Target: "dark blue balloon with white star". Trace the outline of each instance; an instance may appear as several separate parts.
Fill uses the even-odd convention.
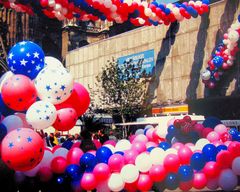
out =
[[[7,59],[8,65],[10,70],[15,74],[21,74],[27,76],[33,80],[44,67],[44,58],[45,56],[43,51],[41,47],[38,45],[30,41],[23,41],[14,45],[9,52]]]

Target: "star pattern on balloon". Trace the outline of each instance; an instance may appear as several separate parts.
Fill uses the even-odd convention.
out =
[[[33,139],[29,136],[28,138],[27,136],[27,142],[30,143],[31,143]]]
[[[11,150],[14,146],[13,142],[10,142],[8,146]]]

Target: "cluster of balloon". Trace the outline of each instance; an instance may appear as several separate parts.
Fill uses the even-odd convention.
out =
[[[202,82],[206,85],[205,86],[211,89],[215,88],[217,83],[220,79],[224,72],[233,66],[235,58],[235,56],[239,49],[238,46],[239,37],[240,33],[240,15],[238,15],[238,18],[236,22],[232,24],[230,28],[228,29],[227,33],[224,34],[224,38],[222,42],[215,49],[215,51],[210,59],[208,63],[208,67],[201,73]]]
[[[89,0],[85,1],[75,0],[71,1],[63,0],[45,0],[35,1],[25,0],[23,1],[9,0],[7,1],[0,1],[5,7],[14,9],[18,12],[25,12],[29,14],[44,14],[50,18],[56,18],[59,20],[70,19],[76,18],[83,21],[87,21],[92,20],[92,21],[103,20],[114,21],[117,23],[121,23],[126,22],[129,18],[131,23],[137,26],[148,26],[152,25],[156,26],[160,24],[168,25],[172,22],[177,21],[181,21],[185,19],[189,19],[192,17],[196,18],[209,10],[209,0],[202,0],[185,2],[181,4],[177,3],[172,4],[172,3],[165,4],[154,1],[149,4],[145,1],[135,0]]]
[[[228,128],[215,118],[208,118],[201,124],[192,121],[187,115],[183,118],[177,121],[169,121],[168,126],[176,126],[176,130],[183,132],[182,134],[188,134],[193,130],[199,133],[200,137],[206,137],[197,140],[195,144],[188,142],[177,142],[171,143],[161,140],[153,139],[155,135],[162,136],[158,128],[148,125],[143,129],[138,129],[130,140],[122,139],[116,142],[112,140],[107,141],[95,151],[89,151],[85,153],[78,147],[73,145],[69,150],[61,146],[55,146],[52,150],[45,148],[43,157],[39,164],[30,170],[26,171],[18,164],[20,167],[15,176],[20,180],[24,176],[35,177],[37,174],[42,182],[46,182],[54,178],[59,185],[70,182],[70,185],[74,191],[94,190],[107,192],[114,191],[149,191],[153,188],[166,189],[173,190],[178,188],[183,191],[187,191],[193,188],[200,190],[206,187],[213,191],[220,188],[226,191],[233,191],[238,185],[238,178],[240,175],[240,144],[237,130]],[[35,137],[31,140],[32,136],[28,134],[35,133],[30,129],[24,129],[32,131],[21,135],[21,130],[12,131],[11,133],[26,138],[25,142],[33,141]],[[14,150],[16,146],[12,142],[11,137],[6,136],[6,141],[9,146],[10,150]],[[36,156],[31,162],[40,161]],[[43,152],[37,150],[38,147],[34,146],[39,155]],[[16,161],[7,162],[13,165]],[[228,138],[226,134],[233,136]],[[53,177],[54,173],[58,177]],[[204,127],[205,125],[210,127]]]
[[[201,134],[199,131],[199,126],[203,126],[202,125],[197,123],[197,122],[192,120],[190,116],[186,116],[181,119],[175,119],[173,125],[170,125],[168,128],[168,133],[166,137],[166,140],[170,143],[178,142],[187,143],[189,142],[194,143],[200,138]]]
[[[56,130],[63,131],[68,131],[74,127],[79,116],[85,113],[90,103],[90,99],[88,91],[81,84],[74,82],[70,73],[65,69],[60,61],[55,58],[48,56],[45,57],[44,53],[40,46],[30,41],[22,41],[13,46],[9,52],[7,60],[10,71],[6,72],[0,79],[0,106],[1,118],[0,131],[1,153],[1,157],[6,164],[11,168],[17,171],[28,171],[38,166],[39,162],[44,158],[44,144],[43,140],[35,130],[41,130],[53,126]]]

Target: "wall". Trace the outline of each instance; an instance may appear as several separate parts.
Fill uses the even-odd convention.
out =
[[[66,66],[74,76],[75,80],[87,87],[95,88],[95,76],[98,75],[104,65],[113,57],[118,57],[140,52],[145,50],[154,49],[155,59],[156,65],[155,69],[156,77],[152,79],[148,89],[149,94],[157,97],[150,102],[155,103],[161,103],[168,100],[179,101],[183,101],[187,99],[192,99],[222,95],[229,95],[238,89],[239,82],[238,81],[240,70],[235,70],[239,68],[239,55],[232,70],[229,70],[226,80],[221,81],[219,88],[213,91],[206,90],[200,79],[200,71],[206,67],[210,56],[213,50],[223,37],[223,35],[231,25],[237,19],[237,15],[240,11],[239,4],[239,0],[225,0],[211,5],[210,12],[201,17],[183,21],[179,25],[175,23],[170,26],[144,27],[125,33],[119,35],[75,50],[68,53],[66,59]]]

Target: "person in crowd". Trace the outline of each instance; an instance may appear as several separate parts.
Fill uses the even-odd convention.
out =
[[[49,137],[47,132],[45,132],[44,135],[45,135],[44,140],[45,138],[46,146],[48,147],[52,147],[50,142]]]
[[[98,133],[99,137],[99,139],[101,143],[102,144],[107,141],[109,140],[109,136],[107,134],[100,130]]]
[[[85,130],[82,130],[80,134],[81,138],[81,142],[80,147],[84,153],[91,150],[97,150],[97,148],[94,143],[92,139],[92,135],[91,134],[88,130],[84,129]]]
[[[51,146],[52,147],[54,147],[56,145],[54,141],[54,136],[55,138],[54,133],[50,133],[49,138]]]
[[[110,131],[109,134],[109,140],[114,140],[116,143],[118,139],[117,138],[114,134],[113,131]]]

